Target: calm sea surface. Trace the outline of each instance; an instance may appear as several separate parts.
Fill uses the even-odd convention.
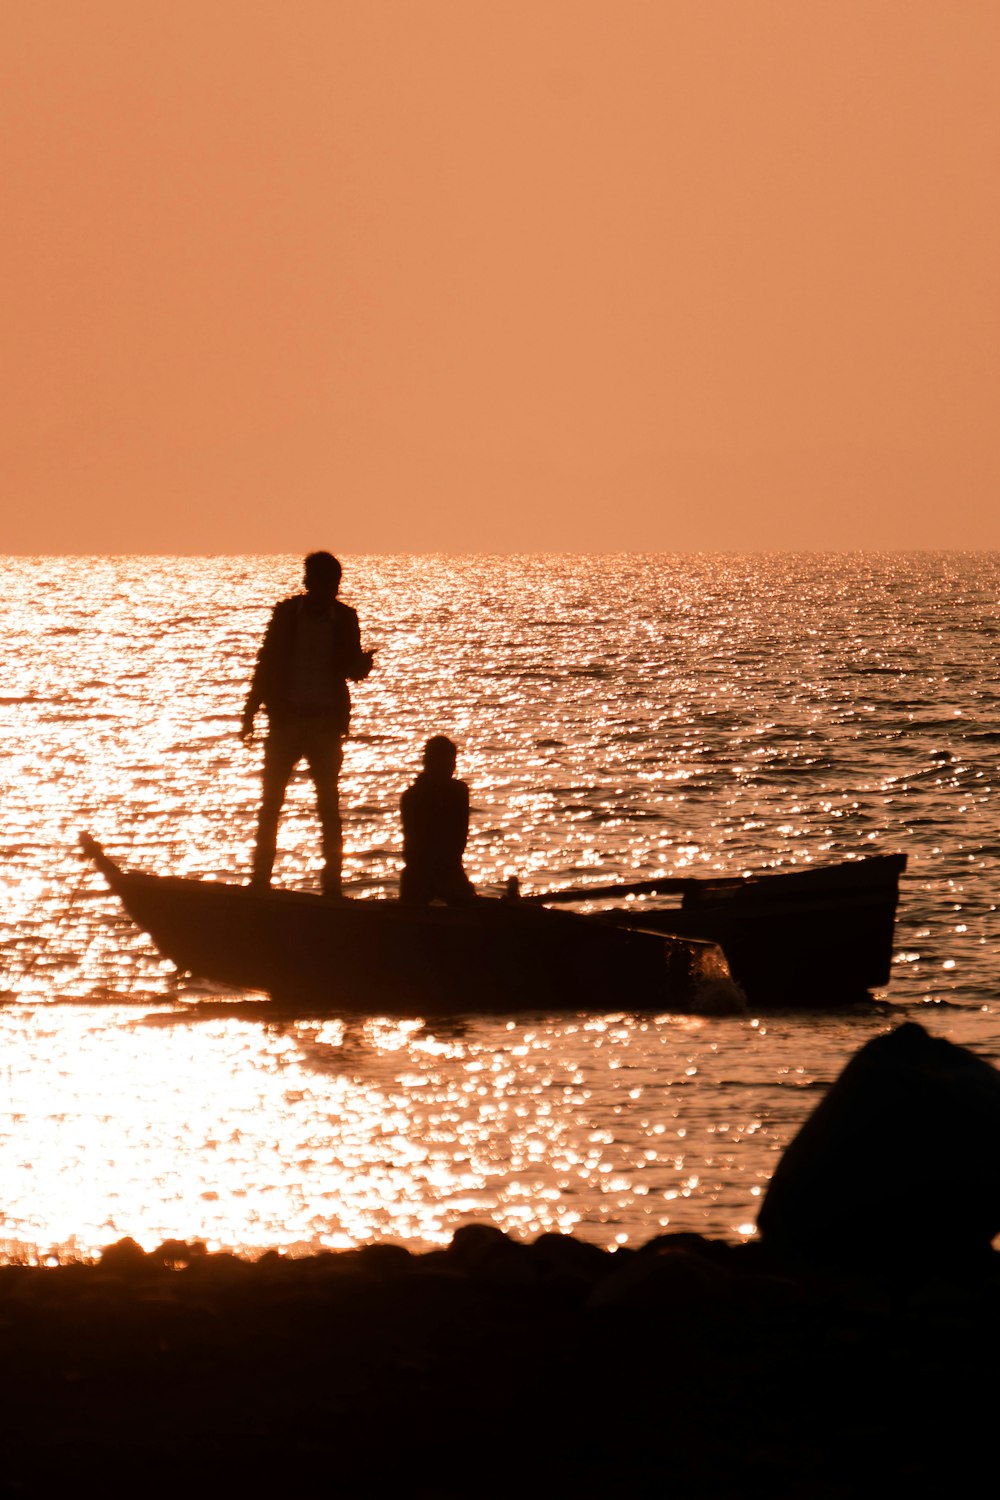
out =
[[[2,742],[0,1256],[86,1255],[128,1233],[148,1248],[174,1235],[244,1252],[348,1246],[384,1238],[430,1247],[475,1217],[528,1237],[555,1228],[607,1245],[643,1242],[666,1228],[746,1238],[779,1153],[851,1054],[870,1037],[910,1018],[995,1060],[1000,1053],[998,851],[1000,554],[346,558],[343,597],[357,607],[377,669],[358,689],[342,787],[350,879],[360,895],[377,894],[399,871],[398,798],[432,732],[454,737],[474,807],[467,869],[487,889],[517,873],[526,889],[588,879],[783,868],[895,850],[907,853],[891,985],[868,1012],[796,1019],[625,1015],[479,1021],[471,981],[468,1019],[444,1024],[272,1022],[231,993],[178,978],[76,854],[77,833],[88,828],[129,866],[204,877],[244,878],[249,867],[261,751],[236,739],[238,717],[269,606],[300,586],[298,558],[4,559],[0,610]],[[319,856],[309,783],[291,786],[275,880],[317,889]]]

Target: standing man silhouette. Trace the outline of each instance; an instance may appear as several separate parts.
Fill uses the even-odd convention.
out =
[[[337,599],[342,570],[338,559],[321,550],[305,557],[304,580],[306,591],[276,604],[262,642],[239,732],[245,742],[252,736],[256,711],[263,706],[269,718],[264,753],[262,798],[259,812],[251,885],[261,889],[269,887],[276,850],[278,822],[288,783],[296,766],[304,757],[314,782],[324,858],[323,893],[335,897],[341,891],[342,829],[339,807],[339,777],[352,705],[346,679],[365,680],[373,667],[373,652],[361,650],[358,614]]]

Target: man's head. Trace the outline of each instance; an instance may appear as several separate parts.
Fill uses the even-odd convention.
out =
[[[423,754],[423,768],[434,776],[449,777],[454,773],[457,757],[457,748],[453,742],[444,735],[433,737],[426,742]]]
[[[339,587],[342,571],[339,561],[327,551],[317,551],[306,556],[304,567],[304,580],[306,589],[309,593],[324,596],[335,597]]]

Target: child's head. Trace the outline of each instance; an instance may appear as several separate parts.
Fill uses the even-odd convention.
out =
[[[457,747],[447,736],[440,735],[433,737],[426,742],[423,754],[423,764],[425,770],[435,775],[451,777],[456,767]]]

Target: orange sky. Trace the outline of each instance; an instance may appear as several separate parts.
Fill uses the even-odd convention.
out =
[[[1000,547],[998,220],[1000,7],[995,0],[247,0],[4,0],[0,13],[2,388],[0,552],[403,550],[664,550],[826,547]]]

